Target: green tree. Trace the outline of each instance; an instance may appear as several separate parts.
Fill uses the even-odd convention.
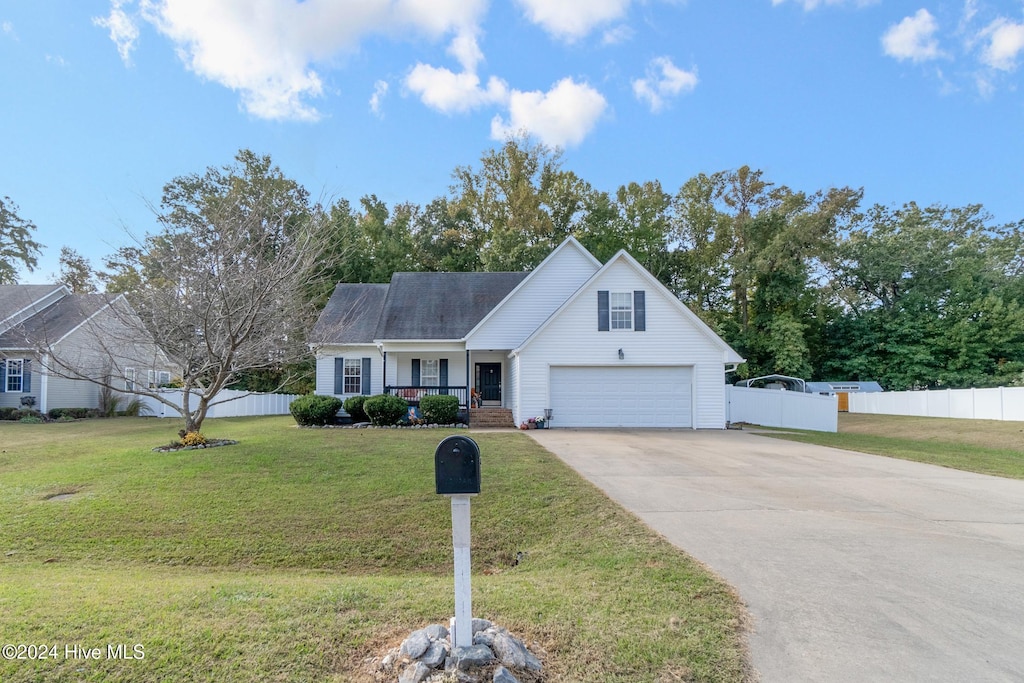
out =
[[[64,284],[74,293],[79,294],[89,293],[97,291],[95,280],[95,274],[89,260],[70,247],[65,246],[61,248],[59,259],[60,269],[58,276],[58,281]]]
[[[36,267],[43,246],[31,238],[37,227],[32,222],[22,218],[18,214],[19,208],[10,198],[5,196],[0,201],[0,284],[16,284],[18,267],[23,267],[31,273]]]

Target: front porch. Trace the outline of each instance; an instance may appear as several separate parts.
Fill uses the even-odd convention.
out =
[[[383,347],[383,392],[404,398],[412,406],[417,406],[425,395],[452,395],[457,397],[461,409],[466,410],[474,408],[511,408],[509,397],[505,390],[508,369],[505,351],[468,351],[439,344],[433,348],[397,349],[411,345],[391,343]]]

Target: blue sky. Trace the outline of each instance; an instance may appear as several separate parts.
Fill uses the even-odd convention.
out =
[[[69,245],[95,262],[154,226],[152,210],[166,181],[229,162],[240,147],[271,156],[284,172],[327,201],[374,193],[390,205],[406,200],[422,204],[447,193],[454,167],[474,164],[510,130],[528,130],[537,140],[564,148],[564,166],[603,190],[656,178],[672,193],[691,175],[751,165],[776,183],[807,191],[846,185],[865,188],[865,203],[982,204],[1001,222],[1024,220],[1024,0],[901,1],[897,0],[522,0],[304,0],[0,0],[0,195],[10,196],[46,247],[37,271],[22,275],[22,282],[47,282],[56,271],[60,246]]]

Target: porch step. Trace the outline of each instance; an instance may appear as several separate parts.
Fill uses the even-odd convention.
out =
[[[470,410],[469,421],[470,427],[475,428],[515,428],[511,410],[504,408],[495,408],[485,407],[483,408],[475,408]]]

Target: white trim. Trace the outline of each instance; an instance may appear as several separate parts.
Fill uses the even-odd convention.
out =
[[[64,290],[66,296],[70,295],[70,291],[64,284],[55,286],[53,290],[49,291],[45,295],[34,300],[28,305],[19,310],[0,321],[0,330],[4,329],[4,324],[16,318],[21,314],[33,308],[41,301],[50,297],[57,292]],[[37,309],[36,313],[40,312]]]
[[[41,413],[46,414],[48,409],[47,407],[48,401],[48,380],[49,374],[46,368],[47,364],[47,354],[43,354],[40,359],[40,368],[38,373],[39,381],[39,409]]]
[[[623,260],[653,287],[671,302],[697,329],[722,350],[724,356],[723,361],[727,363],[741,362],[745,360],[692,311],[675,296],[631,255],[623,249],[621,250],[590,278],[559,307],[511,353],[517,353],[529,346],[560,314],[578,299],[590,284],[594,283],[619,260]]]
[[[600,271],[601,263],[584,247],[573,236],[568,237],[557,247],[514,288],[461,339],[465,342],[476,333],[504,304],[510,300],[534,277],[537,272],[541,271],[550,260],[564,248],[570,244],[576,247],[582,255],[589,259]]]

